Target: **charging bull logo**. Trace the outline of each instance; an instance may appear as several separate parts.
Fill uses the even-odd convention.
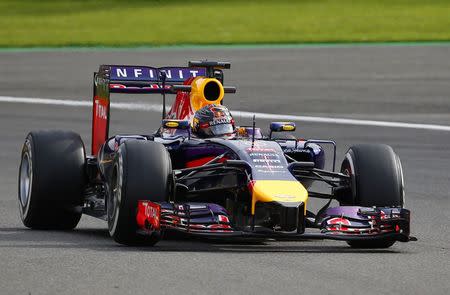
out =
[[[216,111],[214,114],[215,118],[220,118],[225,116],[225,113],[222,111]]]

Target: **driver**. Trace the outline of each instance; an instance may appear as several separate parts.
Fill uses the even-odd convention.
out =
[[[192,133],[201,138],[220,137],[226,136],[230,136],[234,133],[235,129],[234,119],[232,117],[229,111],[225,106],[216,104],[209,104],[196,111],[193,119],[192,126]]]

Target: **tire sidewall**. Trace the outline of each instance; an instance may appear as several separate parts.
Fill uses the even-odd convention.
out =
[[[402,207],[404,207],[406,202],[405,195],[405,184],[403,170],[400,158],[396,153],[396,158],[398,175],[400,186],[400,191]]]
[[[342,173],[350,177],[350,183],[352,196],[351,197],[352,203],[349,205],[351,205],[355,204],[357,196],[357,191],[356,189],[357,185],[355,168],[353,160],[354,156],[352,150],[349,150],[345,155],[341,168],[341,173]]]
[[[352,203],[343,205],[351,205],[371,207],[372,206],[380,206],[399,207],[404,207],[404,184],[402,167],[398,155],[393,151],[391,147],[383,144],[362,145],[362,144],[350,147],[344,158],[341,168],[342,173],[350,176],[350,180],[352,196]],[[367,169],[368,165],[359,163],[362,161],[368,162],[367,157],[373,157],[378,155],[383,159],[390,162],[386,163],[380,162],[377,165],[384,168],[384,174],[391,176],[387,178],[377,169]],[[391,185],[391,194],[379,194],[378,196],[371,192],[372,188]],[[379,175],[374,175],[374,171],[378,171]],[[379,180],[384,178],[385,182]],[[375,202],[375,198],[380,203]],[[367,186],[370,182],[370,187]]]
[[[31,131],[25,139],[21,154],[18,178],[18,192],[19,214],[24,225],[30,228],[49,229],[72,229],[77,225],[81,215],[81,206],[83,199],[83,193],[87,181],[85,167],[85,148],[80,136],[72,131],[53,130]],[[24,161],[28,161],[28,177],[29,183],[27,201],[22,203],[23,192],[22,188],[24,180],[22,177]]]
[[[123,172],[124,170],[123,163],[124,165],[123,156],[124,151],[120,148],[117,154],[115,163],[113,167],[111,182],[108,186],[107,212],[108,222],[108,229],[111,236],[115,236],[116,235],[120,212],[125,210],[122,206],[122,193],[124,180],[124,176]],[[117,193],[114,192],[114,189],[117,189]],[[113,182],[113,178],[115,178],[115,182]],[[111,186],[118,185],[115,187]]]
[[[399,156],[395,153],[391,147],[384,145],[379,145],[375,144],[370,146],[366,145],[359,145],[350,147],[344,158],[341,168],[342,173],[350,176],[350,182],[352,194],[351,204],[340,204],[345,205],[370,207],[375,206],[386,207],[404,207],[404,197],[405,199],[403,172]],[[380,248],[382,249],[391,247],[395,242],[395,240],[382,240],[376,241],[364,240],[362,241],[348,241],[347,243],[354,248]],[[384,191],[388,192],[384,195],[378,194],[373,194],[370,189],[389,184],[392,188]],[[379,158],[381,162],[374,164],[373,159]],[[380,173],[379,166],[386,173]],[[365,177],[364,182],[360,177]],[[361,161],[365,162],[361,166]],[[382,161],[390,161],[388,163]]]
[[[19,196],[18,200],[20,216],[23,222],[26,223],[28,219],[28,215],[30,211],[31,201],[32,197],[33,183],[33,179],[35,174],[33,170],[34,168],[33,162],[32,143],[32,138],[30,134],[29,134],[26,139],[23,147],[21,155],[21,159],[19,173],[19,180],[18,184]],[[26,156],[28,159],[28,165],[29,165],[28,169],[31,173],[31,177],[29,179],[30,183],[29,183],[27,199],[26,204],[22,204],[22,191],[21,184],[22,186],[21,179],[23,161]]]

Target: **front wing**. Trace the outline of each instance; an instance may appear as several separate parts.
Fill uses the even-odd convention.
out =
[[[192,235],[213,238],[253,238],[296,239],[300,240],[307,239],[326,239],[350,241],[365,240],[385,240],[405,242],[416,239],[410,236],[410,211],[402,208],[343,206],[329,208],[322,214],[316,218],[316,225],[318,229],[314,232],[307,232],[300,234],[296,232],[282,232],[260,227],[251,227],[238,229],[234,228],[226,210],[217,204],[209,203],[186,203],[180,204],[164,202],[158,203],[143,200],[139,202],[137,216],[138,232],[145,235],[162,230],[173,230]]]

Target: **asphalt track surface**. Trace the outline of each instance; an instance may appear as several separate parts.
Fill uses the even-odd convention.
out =
[[[173,239],[161,242],[152,248],[136,248],[117,245],[109,238],[104,222],[84,216],[76,230],[71,232],[34,231],[24,228],[19,218],[17,200],[17,179],[20,149],[27,132],[32,129],[70,129],[80,133],[89,147],[91,114],[89,108],[11,103],[0,103],[0,294],[298,294],[448,294],[449,284],[450,202],[450,132],[379,127],[308,123],[299,123],[297,135],[307,138],[331,138],[338,142],[338,162],[352,143],[382,142],[392,145],[402,160],[406,184],[406,205],[412,212],[412,232],[420,241],[408,243],[398,243],[386,250],[354,250],[342,242],[326,241],[279,242],[271,241],[259,244],[243,244]],[[163,65],[185,64],[188,59],[217,58],[231,60],[233,64],[225,83],[238,86],[239,92],[226,98],[226,104],[237,110],[285,114],[351,118],[450,125],[450,46],[397,47],[367,46],[342,48],[243,49],[190,49],[131,51],[0,52],[0,96],[33,97],[90,100],[92,73],[100,63]],[[150,132],[158,126],[159,114],[154,112],[113,110],[111,132]],[[160,102],[159,96],[116,96],[115,101],[132,102]],[[268,126],[268,120],[258,120],[259,126]]]

